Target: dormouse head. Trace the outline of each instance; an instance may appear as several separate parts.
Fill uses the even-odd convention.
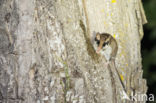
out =
[[[106,41],[108,39],[109,35],[110,34],[104,33],[100,34],[98,31],[96,34],[96,40],[101,41],[99,40]]]

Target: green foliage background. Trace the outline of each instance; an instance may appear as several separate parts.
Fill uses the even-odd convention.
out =
[[[145,12],[148,22],[148,23],[144,25],[144,36],[142,42],[142,54],[143,60],[141,61],[143,61],[144,77],[145,78],[147,79],[148,89],[148,94],[154,94],[154,96],[156,96],[156,0],[143,0],[143,4]],[[154,103],[156,103],[156,99],[155,97],[155,101]]]

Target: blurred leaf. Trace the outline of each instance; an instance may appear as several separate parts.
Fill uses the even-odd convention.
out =
[[[148,28],[156,28],[156,12],[155,14],[156,10],[155,12],[156,8],[156,0],[148,0],[148,2],[144,3],[144,7],[146,15],[148,22],[147,26],[148,24]]]
[[[156,40],[156,28],[154,29],[153,29],[150,35],[150,40]]]

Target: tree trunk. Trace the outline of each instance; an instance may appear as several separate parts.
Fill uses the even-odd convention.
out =
[[[129,97],[139,94],[145,94],[147,90],[146,81],[142,77],[142,69],[140,49],[140,42],[143,36],[142,24],[146,23],[146,19],[144,13],[141,2],[140,0],[1,0],[0,3],[0,103],[133,103],[144,103],[146,100],[138,101]],[[106,56],[96,54],[92,41],[95,32],[106,32],[114,36],[118,44],[118,51],[115,64],[113,65],[106,66]],[[122,81],[125,87],[125,91],[121,85]],[[116,72],[114,66],[118,67]],[[120,78],[117,74],[118,71]],[[124,96],[128,96],[125,99]],[[119,81],[119,79],[123,80]]]

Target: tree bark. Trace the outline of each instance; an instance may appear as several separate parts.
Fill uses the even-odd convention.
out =
[[[140,0],[1,0],[0,3],[0,103],[145,103],[145,100],[141,101],[135,101],[130,98],[132,95],[141,94],[146,94],[147,89],[146,80],[142,79],[142,69],[140,49],[140,42],[143,36],[143,30],[142,25],[147,22]],[[92,39],[94,36],[94,32],[106,32],[111,34],[116,40],[118,44],[118,51],[115,63],[115,65],[105,66],[107,57],[102,55],[100,56],[96,54]],[[125,93],[128,97],[128,99],[123,99],[123,89],[120,80],[121,79],[125,87]],[[115,72],[114,66],[118,68]],[[119,79],[117,72],[121,75]]]

